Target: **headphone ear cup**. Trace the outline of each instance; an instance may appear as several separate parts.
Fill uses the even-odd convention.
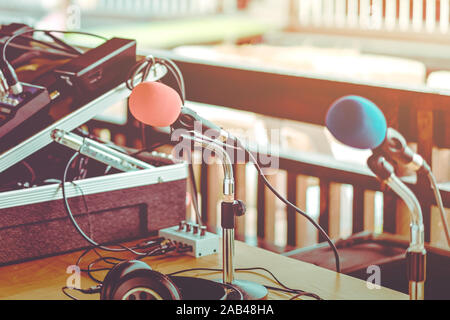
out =
[[[112,294],[116,289],[117,285],[121,279],[129,274],[138,270],[152,270],[150,266],[142,261],[136,260],[127,261],[121,262],[114,266],[107,274],[103,281],[102,286],[100,297],[101,300],[111,300]]]
[[[179,289],[169,277],[151,269],[148,265],[141,261],[137,260],[133,260],[120,263],[113,268],[106,276],[102,286],[101,299],[106,300],[181,300],[181,295]]]

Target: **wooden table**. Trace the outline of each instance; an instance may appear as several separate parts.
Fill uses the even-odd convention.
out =
[[[365,282],[355,278],[333,272],[323,268],[276,254],[262,249],[253,247],[241,242],[236,242],[236,268],[264,267],[273,272],[282,282],[288,286],[317,294],[324,299],[408,299],[407,295],[385,288],[368,290]],[[0,299],[68,299],[61,290],[70,274],[66,273],[68,266],[75,264],[80,252],[71,253],[13,265],[5,266],[0,268]],[[221,255],[217,254],[196,259],[190,256],[173,253],[168,256],[148,258],[144,259],[153,269],[164,273],[168,273],[184,269],[201,267],[206,268],[221,268]],[[262,272],[236,272],[236,278],[250,280],[266,285],[277,286],[270,276]],[[200,271],[182,274],[212,279],[221,278],[221,273]],[[289,299],[292,295],[270,291],[268,299]],[[81,287],[85,288],[96,284],[83,274],[81,280]],[[98,299],[100,295],[83,295],[70,291],[76,296],[83,299]],[[91,252],[86,257],[85,262],[94,260],[97,256]],[[99,272],[95,274],[102,280],[105,275]],[[104,254],[110,256],[109,252]]]

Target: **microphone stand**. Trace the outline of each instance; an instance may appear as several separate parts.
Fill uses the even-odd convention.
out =
[[[386,161],[384,157],[378,154],[373,154],[367,161],[368,165],[372,171],[396,193],[406,204],[410,212],[410,244],[406,254],[407,264],[407,271],[409,283],[409,290],[410,300],[424,300],[424,287],[426,276],[426,252],[424,244],[424,230],[422,210],[419,201],[411,190],[395,175],[393,166]]]
[[[235,182],[233,172],[232,162],[229,155],[224,148],[215,141],[206,141],[200,138],[183,135],[181,136],[199,143],[205,148],[213,152],[221,158],[224,173],[223,186],[223,191],[224,197],[221,206],[222,247],[222,255],[223,279],[219,281],[240,291],[245,300],[261,300],[266,298],[268,294],[268,290],[262,285],[250,281],[238,280],[234,278],[235,231],[235,217],[245,215],[245,204],[240,200],[236,200],[234,190]],[[231,296],[227,297],[231,300],[236,297]]]

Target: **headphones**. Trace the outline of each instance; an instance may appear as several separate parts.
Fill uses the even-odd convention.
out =
[[[106,276],[101,287],[100,296],[100,300],[224,300],[227,296],[227,292],[222,284],[210,280],[188,277],[169,276],[153,270],[148,264],[138,260],[132,260],[119,263],[110,270]]]

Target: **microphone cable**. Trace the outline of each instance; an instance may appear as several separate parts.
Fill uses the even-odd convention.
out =
[[[247,149],[237,137],[231,135],[231,138],[238,144],[235,146],[215,140],[200,134],[194,131],[189,131],[187,132],[192,133],[201,139],[202,139],[211,143],[215,143],[220,145],[223,147],[227,147],[235,149],[241,149],[248,155],[249,159],[253,164],[257,170],[258,174],[262,179],[266,187],[280,200],[285,204],[293,209],[298,213],[307,219],[319,232],[326,240],[332,250],[335,257],[336,272],[341,273],[340,259],[337,248],[333,242],[328,235],[318,223],[305,212],[293,204],[280,194],[270,183],[267,179],[264,173],[257,160],[254,156],[252,152]]]
[[[0,61],[0,66],[2,71],[3,77],[6,81],[8,87],[18,86],[20,83],[14,68],[8,60],[6,56],[6,50],[12,41],[18,37],[24,37],[27,33],[42,32],[53,39],[57,43],[65,47],[66,50],[72,50],[77,56],[81,53],[76,49],[67,44],[63,41],[53,36],[51,33],[72,34],[79,34],[94,37],[100,38],[105,41],[108,39],[105,37],[91,33],[79,31],[48,30],[46,29],[28,29],[30,30],[25,30],[12,35],[7,38],[3,45],[1,58]],[[22,87],[17,88],[17,94],[22,92]],[[61,48],[61,52],[68,52]]]
[[[105,271],[110,271],[113,267],[119,263],[124,261],[135,260],[135,259],[127,259],[115,257],[102,256],[96,249],[95,247],[90,247],[83,252],[79,257],[75,265],[80,268],[80,272],[85,272],[91,280],[98,284],[85,289],[73,287],[66,286],[62,287],[63,294],[73,300],[80,300],[67,292],[67,290],[74,290],[79,292],[83,294],[96,294],[100,293],[103,283],[104,282],[94,277],[92,273],[96,272]],[[162,242],[158,245],[156,240],[154,245],[152,247],[156,247],[150,251],[144,256],[140,256],[136,258],[136,259],[140,260],[146,257],[160,256],[176,249],[168,240],[169,245]],[[81,268],[80,265],[82,259],[85,255],[91,251],[92,250],[100,257],[93,261],[88,263],[87,269]],[[101,261],[111,265],[111,267],[105,267],[93,269],[93,265]]]
[[[84,233],[84,232],[80,227],[76,221],[69,205],[66,190],[65,184],[67,180],[67,176],[69,168],[75,160],[81,153],[77,152],[70,158],[64,170],[63,176],[61,182],[61,187],[63,200],[63,204],[68,217],[72,224],[81,236],[90,244],[95,247],[106,251],[115,252],[121,252],[128,251],[138,256],[144,256],[148,255],[148,253],[136,251],[137,247],[130,248],[126,246],[120,244],[116,245],[121,248],[113,248],[105,246],[96,242]]]
[[[446,213],[445,209],[438,185],[435,177],[431,170],[431,168],[427,165],[428,166],[424,166],[426,173],[427,171],[427,176],[430,182],[436,202],[437,206],[439,210],[441,219],[443,226],[444,232],[447,242],[447,243],[450,248],[450,235],[449,226],[446,217]]]
[[[245,151],[252,161],[259,174],[263,181],[266,187],[280,200],[288,206],[295,210],[298,213],[307,219],[319,232],[326,240],[330,246],[335,256],[336,272],[340,273],[341,270],[340,265],[340,258],[337,249],[335,245],[328,235],[318,223],[311,217],[305,212],[289,201],[278,192],[270,183],[267,179],[262,169],[259,165],[256,158],[254,156],[249,150],[242,145],[238,138],[234,138],[236,142],[241,145],[241,149]]]
[[[267,285],[264,285],[268,290],[277,291],[286,293],[295,294],[290,300],[296,299],[301,296],[306,296],[311,297],[317,300],[324,300],[316,294],[308,292],[303,290],[290,288],[283,283],[269,270],[263,267],[251,267],[249,268],[236,268],[235,271],[238,272],[246,272],[263,271],[269,274],[272,278],[281,288]],[[193,268],[189,269],[180,270],[166,275],[173,276],[184,273],[195,271],[223,272],[223,269],[209,268]],[[260,276],[264,277],[261,273],[255,273]]]
[[[105,41],[108,40],[107,38],[99,35],[87,32],[77,31],[52,30],[42,29],[32,29],[30,30],[26,30],[17,33],[8,37],[8,38],[5,42],[2,49],[2,57],[5,63],[9,64],[9,63],[6,57],[6,50],[10,43],[16,38],[24,35],[30,33],[38,32],[42,32],[48,35],[54,39],[54,37],[52,37],[50,33],[71,34],[77,34],[89,36],[94,37],[101,39]],[[31,39],[30,39],[30,41],[36,41]],[[68,47],[70,45],[64,44]]]
[[[135,82],[136,77],[140,74],[142,74],[140,81],[144,82],[152,68],[158,63],[166,67],[168,71],[172,74],[175,79],[183,105],[185,104],[186,98],[184,79],[180,69],[172,60],[165,58],[159,58],[152,55],[148,55],[136,63],[131,69],[127,78],[125,82],[126,86],[130,91],[134,89],[137,84]]]

